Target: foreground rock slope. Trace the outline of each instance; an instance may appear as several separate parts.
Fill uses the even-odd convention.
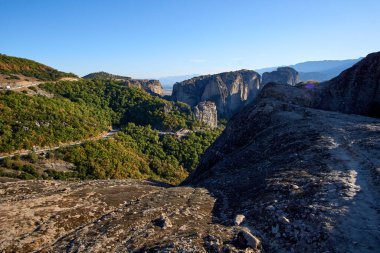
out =
[[[180,187],[169,187],[148,181],[97,181],[79,182],[23,181],[0,183],[0,251],[10,252],[229,252],[378,252],[380,245],[380,209],[379,200],[380,164],[380,119],[363,116],[367,111],[361,111],[361,115],[355,114],[354,107],[344,112],[320,110],[325,92],[332,86],[333,82],[321,85],[307,85],[293,86],[270,83],[265,86],[253,104],[249,105],[233,117],[223,133],[204,155],[197,169]],[[376,77],[367,77],[365,82],[357,80],[360,90],[364,93],[369,79],[378,84]],[[365,59],[344,75],[350,75],[368,61],[371,57]],[[331,98],[331,104],[340,96]],[[339,89],[348,84],[342,83]],[[358,101],[357,106],[364,104]]]
[[[375,91],[379,89],[379,79],[377,73],[368,72],[358,78],[354,73],[363,73],[363,66],[371,66],[371,70],[377,70],[379,66],[380,53],[369,56],[349,70],[320,87],[308,86],[295,87],[270,83],[264,87],[255,103],[245,108],[231,120],[225,131],[206,152],[197,170],[185,182],[195,187],[207,188],[217,199],[214,214],[214,222],[230,221],[238,214],[245,214],[247,225],[253,233],[263,239],[263,246],[271,252],[376,252],[380,246],[379,186],[380,160],[380,120],[353,114],[359,112],[366,116],[371,109],[367,106],[368,102],[361,99],[362,94],[370,94],[369,101],[377,101],[379,97]],[[348,107],[343,111],[352,115],[335,112],[318,110],[328,101],[333,105],[342,100],[351,105],[355,102],[355,106]],[[337,82],[347,76],[352,77],[350,82]],[[327,93],[337,94],[332,97],[325,97]],[[344,90],[343,95],[336,90]],[[328,107],[333,110],[341,108]],[[352,94],[349,98],[344,94]]]
[[[234,234],[234,228],[212,222],[213,208],[215,200],[205,189],[188,187],[168,188],[162,185],[144,181],[110,181],[68,182],[46,181],[21,181],[2,183],[0,187],[0,218],[2,225],[0,229],[0,252],[7,252],[128,252],[204,252],[208,249],[224,247],[226,250],[237,249],[231,244],[222,245],[223,240],[232,241]]]

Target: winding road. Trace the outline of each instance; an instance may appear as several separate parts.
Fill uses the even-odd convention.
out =
[[[44,147],[37,149],[33,150],[21,151],[16,151],[12,153],[8,154],[4,154],[0,156],[0,160],[2,160],[8,157],[13,157],[17,155],[22,156],[26,156],[34,152],[37,154],[42,154],[49,151],[58,150],[56,149],[72,146],[79,145],[84,143],[88,141],[91,141],[103,139],[107,139],[111,137],[120,131],[120,129],[113,129],[108,132],[98,137],[94,137],[80,141],[67,143],[63,143],[60,145],[52,147]]]
[[[107,139],[111,137],[120,131],[120,129],[113,129],[108,132],[100,136],[96,137],[94,137],[79,141],[66,143],[63,143],[59,145],[51,147],[45,147],[39,148],[32,150],[14,151],[16,152],[5,154],[0,154],[0,160],[2,160],[8,157],[10,158],[15,156],[17,155],[22,156],[26,156],[34,152],[37,154],[41,154],[61,148],[78,145],[82,144],[89,141],[93,141],[103,139]],[[159,131],[158,134],[161,135],[174,135],[180,138],[188,134],[187,132],[169,132]]]

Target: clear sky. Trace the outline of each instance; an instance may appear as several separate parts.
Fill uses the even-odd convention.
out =
[[[214,73],[245,68],[251,69],[290,64],[311,60],[358,58],[372,52],[380,50],[380,0],[200,0],[0,0],[0,53],[32,59],[65,71],[73,72],[81,76],[90,72],[103,70],[112,73],[140,78],[149,78],[176,75]]]

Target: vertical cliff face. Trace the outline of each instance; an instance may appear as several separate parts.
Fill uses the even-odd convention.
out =
[[[217,126],[217,111],[215,103],[210,101],[203,101],[205,102],[201,102],[196,106],[194,108],[194,113],[197,118],[202,122],[206,124],[212,128],[216,128]]]
[[[380,52],[370,54],[365,58],[350,68],[344,71],[338,76],[321,85],[326,86],[323,91],[319,108],[321,109],[338,111],[346,113],[359,114],[376,117],[380,117]]]
[[[246,70],[239,70],[241,71],[228,72],[217,74],[197,77],[178,83],[174,84],[172,98],[176,101],[180,101],[188,104],[192,107],[203,101],[211,101],[215,103],[218,113],[223,116],[230,117],[245,105],[253,100],[260,88],[260,75],[254,71]]]
[[[299,75],[299,74],[295,69],[288,67],[278,67],[276,71],[268,72],[263,73],[262,80],[263,85],[264,85],[270,82],[276,82],[274,83],[284,84],[295,85],[300,82]]]

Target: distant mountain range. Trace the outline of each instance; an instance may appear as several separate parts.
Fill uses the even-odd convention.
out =
[[[300,81],[310,80],[321,81],[325,81],[337,76],[344,70],[352,66],[356,63],[360,61],[363,57],[357,59],[337,60],[310,61],[299,63],[292,65],[288,66],[297,70],[300,74]],[[275,71],[277,67],[270,67],[268,68],[264,68],[255,70],[262,75],[265,72]]]
[[[299,72],[301,81],[311,80],[320,81],[325,81],[337,76],[344,70],[352,66],[356,63],[360,61],[363,57],[357,59],[337,60],[308,61],[288,66],[295,69]],[[169,76],[158,78],[165,90],[166,89],[172,89],[174,84],[177,82],[181,82],[190,79],[194,77],[200,76],[200,74],[190,74],[188,75]],[[255,71],[262,75],[265,72],[271,72],[282,66],[275,66],[277,67],[272,67],[257,69]]]

